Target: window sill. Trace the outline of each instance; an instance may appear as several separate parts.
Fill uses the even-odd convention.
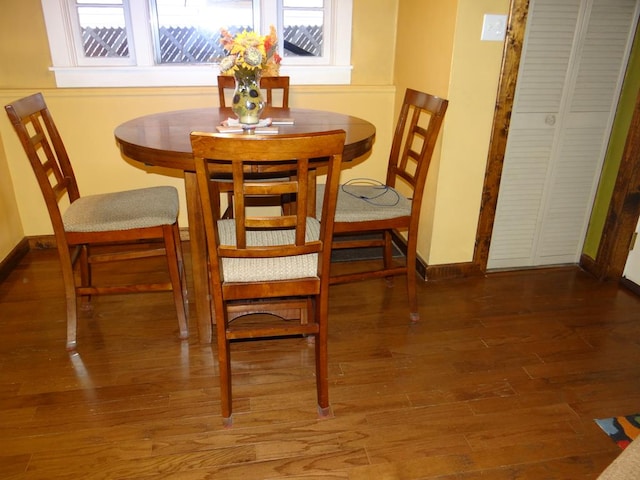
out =
[[[95,87],[158,87],[181,86],[209,86],[216,85],[216,78],[218,74],[218,68],[214,65],[200,65],[196,66],[154,66],[144,67],[138,66],[86,67],[52,67],[58,88]],[[291,77],[291,84],[298,85],[347,85],[351,83],[351,66],[282,66],[280,73]]]

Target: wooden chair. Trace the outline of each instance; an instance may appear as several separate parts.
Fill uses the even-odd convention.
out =
[[[288,108],[290,76],[265,76],[260,78],[260,88],[266,91],[266,102],[268,106],[278,108]],[[225,75],[218,75],[218,90],[220,106],[227,107],[225,92],[229,90],[233,91],[235,88],[235,80],[233,76]],[[225,218],[233,218],[233,212],[232,206],[233,200],[233,194],[228,184],[225,189],[224,178],[220,186],[221,192],[226,192],[227,196],[227,203],[228,207],[224,214]],[[280,205],[286,208],[289,203],[287,198],[282,198],[280,196],[270,199],[263,198],[261,202],[255,203],[258,205]],[[274,92],[277,90],[281,90],[282,101],[279,107],[273,106]]]
[[[219,99],[219,107],[227,107],[226,97],[225,92],[229,90],[232,92],[235,90],[235,77],[228,75],[218,75],[217,80],[218,91]]]
[[[266,90],[266,102],[268,106],[279,108],[289,108],[289,90],[290,76],[263,76],[260,80],[261,89]],[[274,105],[274,96],[273,94],[275,90],[280,90],[282,94],[282,102],[278,105]]]
[[[177,191],[174,187],[164,186],[86,196],[81,196],[65,146],[42,95],[38,93],[7,104],[5,108],[30,162],[45,200],[52,224],[61,265],[67,306],[67,350],[76,348],[78,297],[84,297],[88,308],[91,295],[167,291],[172,291],[178,319],[180,338],[188,338],[185,272],[177,218],[179,205]],[[159,256],[166,256],[170,281],[163,283],[99,286],[92,283],[92,264]],[[63,214],[59,203],[66,196],[69,204]],[[76,282],[74,267],[79,262],[80,284]],[[121,251],[124,246],[133,243],[136,247]],[[95,252],[91,247],[100,244],[101,252]],[[105,249],[101,247],[113,245],[117,247]],[[157,241],[165,242],[159,249]]]
[[[266,91],[266,102],[268,106],[279,108],[288,108],[289,94],[289,90],[290,76],[265,76],[260,78],[260,87]],[[233,76],[227,75],[220,75],[217,77],[219,100],[220,107],[227,107],[226,97],[225,92],[229,90],[235,91],[235,80]],[[274,90],[281,90],[282,98],[282,102],[279,106],[273,105],[274,94]]]
[[[386,181],[383,185],[368,181],[348,183],[340,186],[336,211],[333,249],[383,247],[383,264],[379,269],[374,266],[371,270],[331,275],[331,284],[343,283],[381,277],[390,278],[395,275],[406,275],[410,318],[413,322],[419,319],[416,289],[416,270],[418,225],[424,189],[431,158],[448,104],[447,100],[407,88],[403,102],[390,151]],[[406,262],[402,264],[393,260],[393,237],[399,238],[401,231],[406,232]],[[318,192],[319,203],[324,190],[319,185]]]
[[[327,328],[330,251],[335,206],[345,134],[343,130],[323,133],[282,136],[236,135],[193,132],[191,136],[198,183],[204,215],[210,271],[211,306],[215,314],[221,389],[221,405],[224,424],[228,426],[232,423],[232,393],[230,345],[234,340],[302,335],[315,336],[316,381],[319,416],[329,416],[327,348]],[[246,199],[258,195],[277,195],[286,193],[297,196],[296,210],[289,214],[255,217],[246,212]],[[310,159],[327,157],[328,171],[322,213],[323,222],[307,216],[308,202],[313,200],[314,186],[309,183]],[[219,219],[218,182],[210,182],[211,175],[232,172],[235,198],[233,219]],[[260,170],[298,172],[297,180],[284,177],[277,181],[258,182],[244,179],[245,172]]]

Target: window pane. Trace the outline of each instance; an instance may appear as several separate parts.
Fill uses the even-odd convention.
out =
[[[306,7],[323,8],[323,0],[283,0],[283,8],[294,7]]]
[[[78,6],[77,11],[82,37],[82,45],[85,56],[90,58],[107,57],[114,57],[125,58],[129,57],[129,49],[125,25],[124,11],[122,7],[96,6],[96,2],[91,2],[93,6]],[[123,3],[113,1],[109,3]],[[78,0],[78,4],[83,3]]]
[[[226,28],[233,34],[244,29],[254,30],[254,23],[253,0],[155,0],[157,26],[154,33],[156,39],[157,51],[156,55],[158,63],[207,63],[223,57],[225,54],[219,42],[220,36],[220,28]]]
[[[284,50],[284,56],[310,56],[319,57],[323,55],[324,17],[323,0],[283,0]]]
[[[83,5],[122,5],[122,0],[105,0],[98,2],[94,0],[76,0],[76,4]]]

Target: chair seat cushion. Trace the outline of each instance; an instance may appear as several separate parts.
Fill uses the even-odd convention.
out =
[[[120,230],[125,230],[173,224],[177,219],[179,203],[177,190],[171,186],[160,186],[119,192],[92,195],[81,197],[70,205],[63,215],[63,221],[66,231],[73,232],[98,232]]]
[[[340,185],[338,193],[335,222],[353,222],[379,220],[411,215],[411,201],[395,189],[384,185]],[[325,185],[320,183],[317,187],[317,217],[321,219],[321,211]]]
[[[228,282],[254,282],[284,280],[317,276],[318,261],[317,254],[306,254],[297,256],[262,258],[222,258],[223,281]],[[247,246],[270,246],[292,244],[295,238],[295,231],[291,229],[285,230],[247,231]],[[220,243],[222,245],[236,245],[235,226],[235,219],[226,219],[217,221]],[[306,227],[306,241],[314,241],[319,239],[320,231],[320,224],[315,218],[307,218]]]

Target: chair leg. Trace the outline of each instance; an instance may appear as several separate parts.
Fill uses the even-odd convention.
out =
[[[234,217],[233,202],[233,193],[228,191],[227,196],[227,207],[222,217],[222,218],[227,219],[233,219]]]
[[[226,306],[216,310],[218,312],[225,312],[219,316],[225,318],[218,318],[216,323],[217,329],[216,333],[217,341],[218,356],[220,383],[220,391],[221,411],[223,419],[223,425],[226,427],[232,427],[232,383],[231,370],[230,347],[230,342],[226,337],[226,332],[228,321],[228,317],[225,310]]]
[[[391,269],[393,266],[393,238],[390,230],[385,230],[383,233],[383,263],[384,269]],[[393,287],[394,283],[394,277],[392,276],[385,277],[385,282],[388,288]]]
[[[67,334],[66,349],[69,351],[75,350],[77,346],[77,298],[75,292],[75,287],[73,287],[73,292],[66,292],[67,318]]]
[[[315,344],[316,354],[316,374],[318,405],[318,415],[323,418],[328,417],[332,415],[331,407],[329,402],[328,385],[327,344],[326,336],[319,334],[316,338]]]
[[[328,298],[327,287],[325,291],[320,293],[316,301],[316,320],[319,325],[319,329],[315,343],[316,365],[316,380],[317,388],[318,410],[319,416],[323,418],[331,416],[331,409],[329,401],[328,384],[328,347],[327,343],[328,327]]]
[[[188,294],[187,283],[186,270],[183,251],[182,244],[179,227],[177,221],[173,227],[174,234],[173,236],[175,243],[179,269],[180,273],[180,278],[182,289],[182,297],[184,308],[186,314],[187,320],[189,315],[188,304]]]
[[[226,427],[231,427],[233,422],[232,417],[232,382],[230,358],[230,342],[223,338],[222,341],[218,341],[218,351],[220,382],[221,410],[223,421],[223,425]],[[223,346],[219,346],[222,342]]]
[[[417,292],[416,265],[417,257],[417,233],[412,232],[410,231],[408,235],[406,266],[406,277],[410,321],[414,323],[420,320],[420,316],[418,311]]]
[[[384,269],[388,269],[392,267],[393,257],[392,236],[390,231],[387,230],[383,233],[384,237],[384,246],[383,251]]]
[[[80,265],[79,268],[80,272],[81,286],[86,287],[90,287],[92,284],[92,268],[89,260],[90,256],[89,245],[82,245],[78,247],[80,251],[78,260]],[[82,295],[80,306],[83,311],[90,311],[92,307],[90,295]]]
[[[183,286],[181,268],[179,264],[178,241],[179,243],[179,232],[177,228],[177,224],[163,226],[163,232],[168,268],[172,286],[172,291],[178,319],[180,333],[179,335],[182,340],[188,338],[187,316],[183,291]]]
[[[78,306],[78,298],[76,292],[76,288],[74,270],[71,255],[67,247],[63,249],[59,249],[59,257],[61,264],[62,275],[65,291],[67,326],[67,331],[66,348],[69,352],[75,350],[77,346],[77,328]]]

